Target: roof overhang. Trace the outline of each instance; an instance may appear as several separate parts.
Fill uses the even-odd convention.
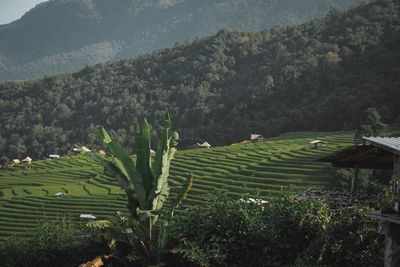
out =
[[[334,167],[345,168],[356,168],[354,167],[369,169],[393,169],[393,153],[390,151],[381,148],[371,144],[366,145],[358,145],[346,148],[323,157],[317,158],[316,161],[321,162],[330,162]]]

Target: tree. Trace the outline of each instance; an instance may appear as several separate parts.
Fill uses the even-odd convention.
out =
[[[361,142],[362,142],[362,137],[365,136],[377,136],[382,135],[386,127],[386,125],[380,121],[381,117],[376,108],[372,107],[371,107],[364,110],[362,120],[361,118],[361,123],[355,134],[355,143],[357,144]]]
[[[6,168],[9,161],[9,158],[6,156],[2,156],[0,159],[0,163],[1,169],[5,169]]]

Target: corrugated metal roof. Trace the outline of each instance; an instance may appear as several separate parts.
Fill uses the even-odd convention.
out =
[[[384,149],[387,149],[391,151],[396,154],[400,155],[400,137],[363,137],[363,140],[367,141],[372,145],[380,147]]]
[[[326,144],[327,142],[320,140],[315,140],[308,143],[313,144],[318,143],[322,143]]]

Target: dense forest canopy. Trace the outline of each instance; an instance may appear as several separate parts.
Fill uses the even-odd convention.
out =
[[[207,141],[213,145],[223,145],[248,138],[252,132],[269,136],[288,131],[311,130],[339,130],[356,129],[360,116],[366,108],[375,107],[382,117],[383,122],[394,125],[400,125],[400,0],[379,0],[345,11],[332,9],[328,15],[297,26],[277,26],[260,31],[248,32],[239,32],[228,29],[220,31],[214,36],[206,37],[129,59],[87,66],[79,71],[46,76],[41,79],[25,81],[7,82],[0,84],[0,153],[12,157],[30,156],[35,159],[54,153],[64,154],[71,150],[73,144],[100,144],[95,133],[95,125],[103,125],[124,146],[133,151],[135,134],[138,130],[140,119],[146,117],[153,127],[152,137],[156,138],[165,110],[170,112],[174,130],[179,132],[182,140],[180,146],[185,147],[197,142]]]
[[[91,64],[124,58],[130,58],[143,53],[174,45],[177,41],[182,42],[188,38],[193,40],[196,36],[214,35],[218,30],[229,27],[237,31],[259,30],[276,25],[295,25],[327,14],[330,7],[345,8],[358,0],[201,0],[51,0],[40,4],[13,23],[0,26],[0,80],[18,80],[39,77],[43,75],[82,68],[87,64]]]

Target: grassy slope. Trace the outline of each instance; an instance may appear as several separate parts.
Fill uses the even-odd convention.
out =
[[[296,189],[301,190],[311,187],[318,188],[328,185],[331,174],[331,168],[329,164],[315,163],[313,159],[352,144],[353,134],[348,132],[300,132],[298,133],[288,133],[259,143],[203,149],[178,151],[170,170],[171,178],[170,183],[173,193],[192,170],[195,175],[195,179],[187,200],[182,208],[201,204],[207,194],[217,189],[228,191],[233,197],[238,198],[244,191],[254,195],[257,189],[264,198],[270,198],[278,195],[282,186],[293,185]],[[114,180],[102,174],[102,168],[82,156],[64,157],[57,161],[38,161],[31,164],[36,170],[27,170],[22,166],[18,166],[6,171],[0,171],[0,190],[3,194],[0,198],[0,235],[23,234],[26,230],[34,227],[39,219],[44,217],[53,218],[59,216],[68,215],[74,220],[78,220],[79,214],[89,213],[101,218],[109,216],[116,210],[125,209],[125,199],[122,191]],[[309,147],[308,141],[319,138],[328,142],[328,147],[320,150],[302,150],[303,147]],[[53,195],[59,192],[67,192],[67,196],[58,198]]]

